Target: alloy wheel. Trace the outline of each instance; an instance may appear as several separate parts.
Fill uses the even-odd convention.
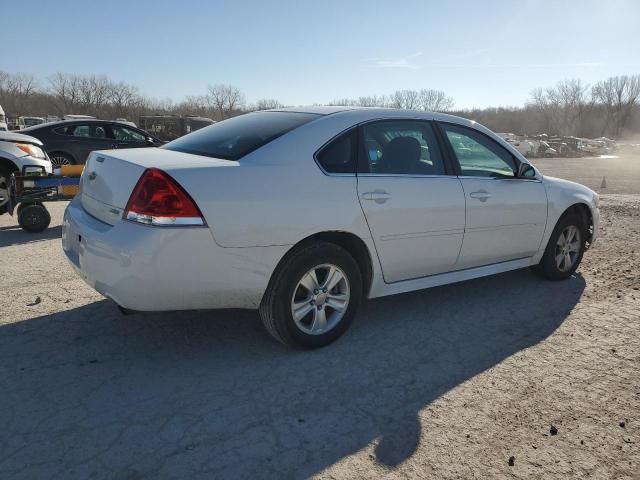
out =
[[[71,163],[68,158],[67,158],[63,156],[53,156],[55,157],[51,157],[51,163],[53,168],[61,168],[62,165],[70,165]]]
[[[323,264],[310,269],[301,279],[294,290],[291,302],[291,312],[296,326],[306,334],[315,335],[321,335],[331,330],[341,321],[347,310],[350,298],[350,289],[347,277],[339,267],[331,264]]]
[[[558,238],[555,250],[555,259],[557,268],[562,272],[568,272],[575,264],[579,255],[581,247],[581,235],[579,229],[574,225],[568,225],[562,232]]]

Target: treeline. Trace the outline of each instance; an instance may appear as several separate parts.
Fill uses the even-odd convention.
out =
[[[218,121],[248,111],[282,107],[281,103],[273,99],[263,99],[253,104],[247,104],[243,93],[236,87],[229,85],[210,85],[205,94],[198,96],[189,96],[177,103],[169,99],[159,100],[144,96],[136,86],[122,82],[116,82],[103,75],[83,75],[63,73],[57,73],[42,81],[35,78],[32,74],[18,73],[11,73],[0,71],[0,102],[7,115],[38,116],[74,114],[85,114],[107,119],[124,118],[136,121],[141,114],[185,114],[205,116]]]
[[[498,132],[511,132],[531,135],[542,133],[594,138],[604,136],[620,139],[640,137],[640,75],[612,77],[589,86],[579,80],[565,80],[552,87],[535,89],[526,105],[519,107],[505,107],[461,110],[455,108],[455,100],[442,91],[430,89],[412,90],[399,90],[387,95],[336,99],[327,105],[381,107],[446,112],[475,120]],[[185,97],[184,101],[159,100],[144,96],[136,86],[122,82],[116,82],[103,75],[84,75],[57,73],[42,81],[29,74],[0,72],[0,102],[7,115],[26,115],[37,116],[73,114],[86,114],[104,118],[125,118],[135,121],[143,114],[188,114],[208,117],[218,121],[249,111],[283,107],[277,99],[262,99],[252,104],[247,103],[242,91],[231,85],[210,85],[203,95]]]

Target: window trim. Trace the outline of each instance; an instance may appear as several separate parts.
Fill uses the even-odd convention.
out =
[[[349,127],[339,133],[326,142],[314,152],[313,157],[314,161],[323,174],[327,176],[336,176],[345,177],[356,176],[358,169],[359,154],[360,136],[359,125],[357,124]],[[353,134],[355,130],[356,148],[351,153],[354,163],[354,169],[353,173],[345,172],[328,172],[322,165],[317,156],[321,153],[335,141],[348,134]]]
[[[360,123],[356,126],[359,130],[358,137],[358,143],[357,176],[368,177],[385,177],[428,178],[452,178],[458,176],[450,163],[448,157],[442,147],[438,132],[433,120],[429,119],[399,117],[397,118],[381,118],[371,119]],[[441,157],[444,169],[444,174],[435,174],[431,175],[427,174],[395,173],[372,173],[364,170],[365,164],[368,171],[369,162],[368,157],[364,143],[364,136],[362,130],[366,125],[374,123],[384,123],[386,122],[416,122],[429,124],[429,128],[431,128]]]
[[[530,180],[540,181],[536,178],[524,179],[516,176],[521,162],[515,155],[489,135],[482,131],[467,125],[460,124],[452,122],[440,121],[436,120],[435,123],[440,134],[441,140],[446,146],[447,153],[451,158],[452,165],[457,177],[462,178],[497,180]],[[495,144],[509,155],[513,161],[515,169],[513,177],[485,177],[469,175],[462,175],[462,171],[460,163],[451,143],[446,135],[443,125],[449,125],[460,128],[469,130],[485,138],[489,141]]]

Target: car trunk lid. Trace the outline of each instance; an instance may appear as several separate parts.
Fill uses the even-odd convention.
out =
[[[179,170],[217,166],[237,163],[230,161],[188,154],[157,148],[144,148],[140,149],[127,149],[92,152],[87,160],[82,178],[80,187],[81,203],[84,210],[94,217],[108,224],[113,225],[122,219],[126,205],[139,179],[147,168],[158,168],[172,175],[177,174]]]

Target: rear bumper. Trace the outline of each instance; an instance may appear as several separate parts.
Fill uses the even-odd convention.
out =
[[[287,247],[243,248],[222,248],[215,243],[209,229],[196,227],[168,228],[146,226],[120,220],[113,225],[104,223],[85,213],[77,196],[65,210],[62,237],[63,249],[74,269],[90,286],[126,309],[148,311],[224,308],[257,308],[275,266]]]

